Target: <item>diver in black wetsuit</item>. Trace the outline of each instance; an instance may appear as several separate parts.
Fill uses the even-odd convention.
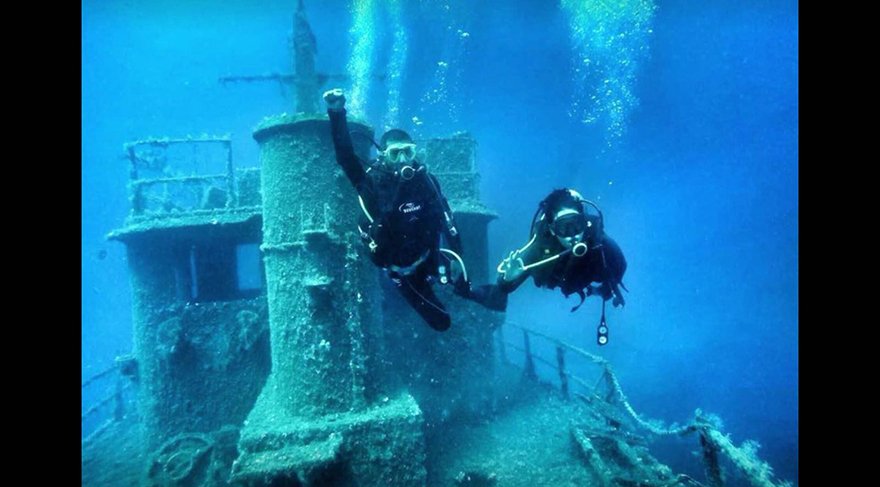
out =
[[[405,299],[432,328],[439,331],[447,330],[451,323],[449,314],[433,292],[432,281],[439,280],[443,285],[453,280],[457,288],[470,289],[461,257],[461,241],[453,221],[452,212],[440,189],[439,181],[416,158],[416,145],[407,133],[398,129],[391,129],[383,135],[378,145],[379,159],[368,163],[362,162],[355,154],[347,125],[344,94],[340,88],[323,93],[327,104],[337,161],[356,190],[362,212],[358,228],[362,238],[369,248],[369,256],[376,265],[385,270]],[[448,248],[441,248],[441,236],[445,238]],[[452,279],[453,268],[461,272]]]
[[[626,289],[622,281],[627,265],[623,252],[617,243],[604,232],[604,216],[595,204],[585,199],[575,190],[562,188],[552,191],[541,203],[533,219],[528,244],[513,252],[499,264],[497,284],[494,288],[478,288],[471,292],[471,299],[486,299],[486,295],[510,294],[515,290],[531,275],[536,286],[549,289],[559,288],[566,297],[576,292],[582,301],[570,311],[575,312],[589,295],[599,295],[603,301],[602,316],[597,331],[597,343],[604,346],[608,341],[608,329],[605,319],[605,301],[611,300],[615,307],[626,304],[620,289]],[[495,296],[490,300],[506,305],[505,301]],[[588,213],[587,207],[595,209],[595,214]]]

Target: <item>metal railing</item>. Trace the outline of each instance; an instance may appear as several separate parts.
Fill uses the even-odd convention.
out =
[[[84,397],[88,389],[94,384],[105,383],[112,381],[112,391],[82,412],[81,419],[84,434],[85,433],[86,421],[96,417],[102,412],[106,419],[94,430],[84,436],[83,443],[87,442],[114,423],[123,420],[131,409],[125,393],[136,383],[136,363],[134,358],[130,356],[117,357],[113,365],[87,378],[80,387]]]
[[[202,136],[181,138],[150,138],[126,143],[124,147],[130,164],[130,195],[133,216],[141,216],[147,213],[163,213],[175,209],[181,211],[197,210],[205,204],[216,208],[220,202],[210,201],[211,191],[222,191],[222,207],[231,208],[237,206],[237,195],[230,137]],[[194,152],[198,146],[207,146],[219,144],[223,152],[224,173],[218,174],[181,176],[164,174],[153,177],[145,177],[144,172],[155,171],[168,166],[167,153],[169,148],[175,146],[192,146]],[[176,203],[171,195],[184,195],[188,193],[196,194],[197,201],[190,203],[185,208]],[[159,188],[159,196],[150,193],[150,191]],[[151,208],[155,204],[159,209]]]
[[[505,325],[521,332],[524,340],[521,347],[504,339],[503,326],[496,329],[496,344],[501,362],[508,363],[506,348],[511,348],[524,354],[523,377],[532,380],[538,379],[535,363],[540,362],[557,371],[559,379],[558,387],[563,397],[570,400],[572,394],[590,404],[609,421],[620,423],[614,412],[619,407],[640,427],[655,435],[673,435],[682,436],[694,433],[698,434],[708,484],[713,487],[724,486],[718,455],[723,453],[737,468],[752,485],[763,487],[790,487],[792,483],[775,479],[770,466],[758,458],[752,441],[746,441],[740,446],[734,445],[731,439],[720,431],[720,422],[714,417],[697,410],[694,419],[684,426],[665,427],[661,421],[643,419],[637,414],[627,399],[609,362],[603,358],[540,332],[508,321]],[[586,359],[601,368],[600,376],[594,384],[567,371],[566,352]],[[552,344],[555,350],[555,361],[544,358],[532,350],[532,336],[538,337]],[[573,381],[585,389],[586,395],[571,391],[569,381]],[[602,393],[603,383],[606,390]]]

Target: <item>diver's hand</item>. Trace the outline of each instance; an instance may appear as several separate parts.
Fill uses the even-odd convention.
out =
[[[323,97],[329,109],[336,110],[340,110],[344,108],[345,102],[346,100],[342,89],[337,88],[335,89],[329,90],[324,93]]]
[[[508,257],[502,261],[501,268],[502,277],[506,281],[511,281],[516,279],[521,276],[525,269],[524,263],[518,251],[515,251],[510,253]]]

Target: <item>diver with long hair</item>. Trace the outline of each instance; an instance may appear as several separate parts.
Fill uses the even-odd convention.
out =
[[[498,275],[496,287],[492,289],[476,289],[470,294],[506,295],[516,290],[528,277],[532,277],[536,286],[549,289],[559,288],[566,297],[577,293],[582,301],[570,311],[575,312],[583,303],[587,296],[596,295],[603,299],[602,316],[597,331],[597,343],[604,346],[608,341],[608,329],[605,317],[605,302],[611,300],[615,307],[626,304],[620,289],[626,290],[622,280],[627,267],[627,262],[618,244],[604,232],[604,215],[595,203],[585,200],[576,190],[564,188],[552,191],[540,204],[532,220],[528,242],[521,248],[510,253],[497,267]],[[492,302],[500,303],[503,299],[491,297]]]

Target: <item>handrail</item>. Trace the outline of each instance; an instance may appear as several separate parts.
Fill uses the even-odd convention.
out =
[[[654,435],[673,435],[682,436],[698,431],[707,475],[712,486],[723,486],[718,456],[719,452],[725,454],[753,485],[760,487],[791,487],[791,482],[774,480],[770,465],[760,460],[756,454],[757,447],[753,441],[747,440],[737,447],[728,436],[719,431],[720,421],[712,416],[704,415],[700,410],[696,410],[694,419],[684,426],[666,428],[661,421],[642,419],[633,408],[626,397],[610,363],[606,359],[538,331],[513,323],[504,323],[523,332],[524,347],[520,347],[499,337],[497,341],[500,348],[499,354],[506,363],[506,346],[525,354],[524,375],[535,379],[534,361],[539,361],[558,371],[560,382],[560,388],[565,398],[569,397],[568,384],[566,379],[570,379],[590,391],[592,395],[598,398],[597,390],[603,381],[610,390],[604,401],[612,404],[613,398],[637,424]],[[596,385],[591,387],[585,380],[565,370],[564,350],[568,350],[602,367],[603,371]],[[556,364],[531,351],[530,334],[542,338],[555,345],[557,357]],[[502,327],[498,327],[497,331],[500,335]],[[586,397],[576,392],[577,396]]]
[[[97,380],[109,377],[116,371],[114,390],[94,404],[81,414],[81,422],[85,425],[86,420],[92,417],[110,403],[115,401],[115,407],[107,420],[84,439],[84,443],[93,438],[111,424],[122,420],[126,413],[126,402],[124,394],[136,381],[136,370],[131,367],[134,359],[130,356],[117,357],[113,365],[95,374],[83,381],[81,387],[83,391]]]
[[[126,390],[131,387],[131,382],[128,382],[119,389],[108,395],[86,411],[86,412],[82,414],[82,421],[86,420],[88,416],[90,416],[96,412],[102,407],[111,401],[115,399],[119,399],[119,395]]]
[[[84,389],[92,383],[97,380],[113,372],[118,369],[118,364],[115,364],[102,371],[95,374],[82,383],[82,389]]]

